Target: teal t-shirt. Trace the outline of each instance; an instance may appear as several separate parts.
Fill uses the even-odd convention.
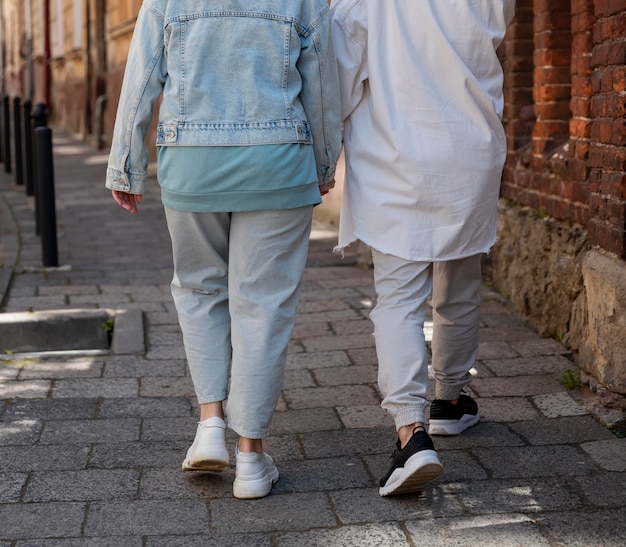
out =
[[[161,146],[157,148],[157,174],[162,193],[162,202],[171,209],[194,212],[231,212],[288,209],[321,203],[313,147],[305,144],[281,144],[246,146]]]

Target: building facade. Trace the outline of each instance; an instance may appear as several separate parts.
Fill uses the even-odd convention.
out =
[[[497,241],[488,261],[494,285],[545,335],[559,339],[574,350],[584,377],[592,384],[626,396],[626,0],[517,0],[517,14],[500,52],[505,74],[505,123],[509,152],[504,174]],[[24,97],[49,105],[52,124],[105,145],[111,134],[129,44],[141,0],[0,0],[0,33],[2,45],[2,94]],[[336,214],[340,192],[334,191],[325,206]]]
[[[0,34],[2,46],[2,94],[32,100],[34,104],[41,102],[48,105],[52,124],[86,138],[101,138],[105,143],[111,132],[127,53],[141,0],[0,0]]]

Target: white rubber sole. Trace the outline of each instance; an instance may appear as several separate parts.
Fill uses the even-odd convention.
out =
[[[466,429],[478,423],[481,414],[477,413],[476,415],[465,415],[459,420],[430,420],[428,431],[429,435],[443,435],[452,436],[457,435]]]
[[[200,471],[221,472],[228,466],[229,462],[219,458],[197,458],[193,460],[189,459],[185,459],[182,465],[182,469],[185,471]]]
[[[279,475],[278,469],[274,466],[272,469],[263,471],[252,478],[241,479],[235,478],[233,485],[233,494],[235,498],[242,499],[253,499],[265,497],[270,493],[273,485],[278,481]]]
[[[379,496],[395,495],[422,491],[425,484],[442,474],[443,468],[434,450],[424,450],[415,454],[407,460],[403,468],[399,468],[394,471],[388,480],[385,486],[379,488]]]
[[[183,471],[201,471],[222,472],[229,464],[229,454],[227,448],[218,444],[205,446],[203,450],[194,450],[194,446],[190,447],[182,464]]]
[[[187,452],[181,468],[185,471],[201,471],[222,472],[229,464],[229,453],[225,443],[225,423],[223,419],[219,417],[211,417],[199,423],[194,440]]]

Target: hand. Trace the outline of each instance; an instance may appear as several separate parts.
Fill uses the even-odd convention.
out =
[[[119,206],[133,214],[138,214],[138,206],[142,200],[142,195],[138,194],[133,194],[116,190],[112,190],[112,196],[113,198]]]
[[[334,188],[335,184],[335,180],[333,178],[332,180],[327,182],[324,184],[319,186],[320,194],[323,196],[329,193],[330,190]]]

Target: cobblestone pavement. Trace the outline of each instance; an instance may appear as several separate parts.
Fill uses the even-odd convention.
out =
[[[379,408],[374,341],[368,315],[374,300],[371,270],[357,268],[352,254],[343,260],[331,254],[333,235],[321,229],[314,233],[284,387],[266,449],[277,461],[281,476],[271,495],[261,500],[239,501],[232,497],[233,467],[220,474],[181,472],[180,465],[195,432],[197,412],[170,293],[171,253],[155,181],[136,218],[118,208],[102,185],[107,156],[65,135],[55,136],[55,167],[60,268],[42,270],[41,245],[35,234],[33,200],[4,173],[0,174],[0,251],[5,291],[2,312],[105,308],[142,311],[145,348],[136,354],[6,355],[0,363],[0,546],[255,546],[538,545],[589,546],[626,544],[626,439],[615,437],[581,406],[562,382],[563,372],[575,368],[566,349],[553,340],[541,338],[490,289],[483,289],[480,354],[470,393],[477,398],[483,419],[459,437],[434,438],[445,472],[420,494],[380,499],[376,481],[386,470],[396,438],[390,418]],[[10,284],[6,273],[15,262],[18,266]]]

